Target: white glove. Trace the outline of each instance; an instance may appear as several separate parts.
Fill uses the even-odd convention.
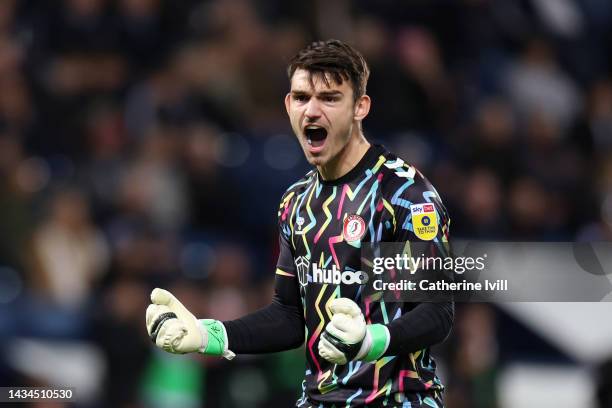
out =
[[[146,324],[148,333],[154,343],[160,348],[171,353],[181,354],[193,352],[199,352],[205,354],[223,356],[230,359],[235,356],[227,347],[227,336],[224,325],[219,321],[210,319],[198,320],[177,298],[168,291],[157,288],[151,292],[151,303],[146,310]]]
[[[362,312],[358,305],[348,298],[337,298],[330,303],[330,310],[333,316],[321,336],[318,347],[319,355],[331,363],[344,365],[353,360],[373,361],[381,357],[387,349],[389,342],[389,333],[386,326],[379,324],[367,325]]]

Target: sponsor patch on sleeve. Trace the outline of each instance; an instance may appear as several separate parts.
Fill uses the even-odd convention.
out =
[[[433,203],[424,203],[420,204],[412,204],[410,207],[414,234],[419,238],[426,241],[433,240],[437,234],[438,230],[438,224],[436,212]]]

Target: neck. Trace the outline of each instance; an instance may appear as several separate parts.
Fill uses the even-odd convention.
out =
[[[353,169],[358,164],[365,154],[370,146],[370,144],[365,138],[361,131],[358,130],[352,134],[350,140],[342,150],[332,159],[324,165],[316,167],[323,180],[335,180],[343,176]]]

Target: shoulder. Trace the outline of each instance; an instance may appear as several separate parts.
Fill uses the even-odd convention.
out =
[[[411,205],[426,203],[431,203],[435,204],[437,210],[446,213],[441,196],[431,182],[414,166],[391,152],[384,152],[385,160],[381,167],[382,177],[381,191],[383,198],[387,201],[394,207],[398,207],[410,210]]]
[[[310,171],[303,177],[289,186],[283,194],[280,202],[278,216],[281,217],[283,213],[287,211],[294,199],[308,189],[312,185],[313,185],[316,179],[316,172],[314,169]]]
[[[381,169],[383,176],[381,190],[383,202],[391,215],[394,229],[397,233],[396,237],[400,241],[420,239],[424,241],[437,240],[441,242],[447,242],[449,238],[450,217],[443,203],[442,198],[430,181],[414,166],[389,152]]]

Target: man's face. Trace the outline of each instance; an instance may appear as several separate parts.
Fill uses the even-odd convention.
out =
[[[337,84],[328,76],[329,88],[321,78],[313,77],[314,89],[311,83],[309,71],[297,69],[291,80],[291,89],[285,99],[285,103],[292,127],[305,153],[306,158],[311,165],[318,166],[323,166],[339,154],[350,140],[352,130],[356,123],[356,107],[350,82],[345,80],[342,84]]]

